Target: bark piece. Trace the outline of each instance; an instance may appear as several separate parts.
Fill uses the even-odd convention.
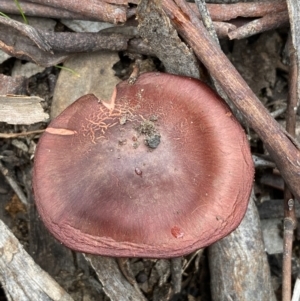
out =
[[[258,213],[252,196],[245,216],[242,222],[238,228],[228,236],[213,245],[209,248],[209,257],[211,280],[211,288],[213,301],[223,301],[227,300],[238,301],[249,301],[253,300],[272,301],[276,300],[271,283],[269,267],[264,249]]]
[[[169,21],[166,15],[160,7],[155,1],[143,0],[139,5],[137,12],[137,16],[139,23],[138,30],[139,28],[139,33],[148,43],[157,56],[163,63],[167,72],[179,75],[192,76],[190,77],[199,78],[199,71],[196,59],[194,55],[191,51],[180,39],[176,31]]]
[[[26,252],[16,238],[10,231],[4,223],[0,219],[0,230],[1,234],[0,239],[0,280],[9,300],[28,301],[54,300],[57,301],[71,301],[73,300],[51,277],[38,266],[34,262],[30,256]]]
[[[49,118],[49,114],[45,113],[40,103],[40,102],[44,100],[38,97],[18,96],[0,96],[0,121],[5,122],[11,124],[27,124],[27,125],[39,122],[46,122]]]

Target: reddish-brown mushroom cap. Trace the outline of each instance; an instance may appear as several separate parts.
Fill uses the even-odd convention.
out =
[[[34,191],[37,207],[43,221],[55,237],[68,247],[83,252],[110,256],[163,258],[183,255],[210,244],[230,233],[238,226],[246,210],[253,179],[253,165],[246,136],[226,105],[204,84],[194,79],[159,73],[142,74],[133,85],[123,82],[118,85],[109,105],[105,104],[92,95],[83,96],[69,107],[51,123],[40,140],[36,151],[33,177]]]

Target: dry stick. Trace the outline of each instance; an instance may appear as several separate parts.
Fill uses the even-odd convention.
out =
[[[281,27],[288,26],[289,24],[289,20],[288,13],[287,11],[284,11],[280,12],[266,15],[263,17],[259,19],[250,22],[228,33],[228,37],[231,39],[243,39],[262,32],[274,29]]]
[[[14,28],[15,30],[19,32],[23,35],[26,36],[32,40],[38,47],[40,49],[47,52],[51,52],[51,47],[39,32],[31,26],[17,21],[15,20],[3,17],[0,17],[0,24],[2,24],[6,26]]]
[[[273,173],[269,173],[265,172],[261,178],[259,183],[264,185],[267,186],[283,191],[284,189],[284,182],[281,176]]]
[[[282,301],[290,301],[291,299],[291,275],[292,267],[291,267],[293,239],[293,235],[295,227],[295,220],[291,218],[285,216],[284,221],[284,226],[283,249],[283,265],[282,272],[283,276],[282,287]],[[291,210],[294,210],[294,201],[291,197],[288,201],[290,205]],[[286,191],[284,199],[288,198],[289,191]]]
[[[203,29],[202,23],[193,11],[187,4],[184,0],[175,0],[175,1],[178,6],[183,12],[185,14],[191,19],[191,21],[196,28],[196,29],[201,30],[202,27]],[[230,101],[227,95],[226,94],[212,75],[210,74],[211,79],[214,85],[216,90],[219,94],[226,102],[230,107],[233,112],[240,122],[244,124],[243,118],[236,108]],[[206,10],[206,8],[203,4],[199,8],[200,17],[204,19],[205,19],[209,26],[210,21],[208,21],[209,17],[209,15]],[[218,47],[220,47],[219,42],[216,36],[213,32],[215,31],[212,27],[210,30],[214,38],[214,41]]]
[[[283,248],[283,274],[282,297],[282,301],[287,301],[291,300],[291,284],[292,262],[293,233],[297,223],[293,196],[287,187],[285,187],[284,196],[284,225]],[[289,35],[288,43],[290,58],[289,88],[289,93],[286,116],[286,128],[288,133],[294,137],[295,137],[296,123],[296,112],[295,108],[297,108],[297,82],[298,78],[297,65],[297,58],[292,43],[291,38]]]
[[[40,134],[42,133],[46,130],[42,129],[44,130],[38,130],[25,132],[17,133],[0,133],[0,138],[8,139],[13,138],[21,137],[26,136]]]
[[[74,12],[93,18],[100,18],[100,20],[113,23],[126,22],[126,6],[119,6],[107,3],[102,1],[92,0],[84,0],[80,1],[66,0],[63,1],[59,0],[30,0],[27,2],[30,2],[47,5],[49,6],[67,10]]]
[[[237,27],[233,24],[225,22],[220,22],[214,21],[213,24],[216,32],[219,39],[226,38],[228,38],[228,33],[236,29]]]
[[[293,46],[296,52],[295,54],[297,58],[298,74],[298,79],[300,76],[299,74],[300,70],[300,37],[299,33],[300,29],[300,25],[299,21],[300,17],[300,9],[299,2],[297,1],[291,0],[287,0],[289,14],[290,20],[290,24],[292,35],[292,40]],[[297,90],[296,88],[298,101],[297,105],[299,105],[300,89],[300,83],[298,80],[297,85]]]
[[[300,67],[300,42],[299,29],[300,25],[299,20],[300,12],[299,1],[287,0],[287,4],[289,13],[291,32],[292,39],[293,49],[291,53],[291,61],[295,60],[292,65],[295,68],[292,74],[296,73],[297,75],[292,77],[292,79],[290,82],[291,88],[293,85],[293,97],[289,97],[295,99],[294,105],[294,109],[292,106],[290,110],[297,110],[297,105],[299,105],[300,89],[299,77]],[[290,279],[291,275],[290,272],[285,278],[289,277]],[[290,295],[288,295],[283,298],[289,298],[290,301]],[[285,223],[285,228],[290,225]],[[285,287],[285,279],[283,285]],[[288,231],[291,233],[293,230]],[[283,251],[288,251],[287,249]],[[294,292],[297,294],[297,291]]]
[[[33,16],[49,18],[64,19],[90,20],[91,21],[99,21],[99,18],[94,18],[88,17],[84,15],[66,10],[52,7],[44,5],[19,1],[24,14],[27,16]],[[20,12],[14,1],[10,0],[0,0],[0,11],[6,14],[20,14]]]
[[[39,34],[43,36],[43,40],[49,45],[54,52],[72,53],[85,52],[89,52],[93,51],[104,50],[119,51],[127,49],[127,43],[130,37],[125,35],[119,34],[113,34],[97,32],[97,33],[58,32],[53,32],[42,30],[36,30]]]
[[[33,27],[11,19],[0,17],[0,48],[11,55],[21,59],[26,59],[34,62],[40,65],[48,67],[60,63],[65,60],[68,55],[78,52],[82,52],[102,50],[111,50],[118,51],[127,49],[127,44],[130,37],[122,34],[98,33],[90,33],[58,32],[54,33],[35,29]]]
[[[7,168],[6,169],[0,160],[0,171],[3,175],[22,203],[27,207],[29,205],[26,197],[22,190],[15,180],[13,176],[12,176]]]
[[[207,8],[210,13],[212,20],[217,21],[225,21],[237,18],[238,17],[261,17],[267,14],[283,11],[287,9],[286,1],[277,1],[252,2],[247,3],[225,4],[207,4]],[[195,12],[197,13],[197,8],[196,10],[195,4],[190,4]]]
[[[195,2],[197,6],[201,16],[202,21],[205,27],[214,41],[218,43],[218,39],[215,28],[214,29],[213,23],[211,17],[204,0],[195,0]]]
[[[213,42],[204,27],[201,24],[199,30],[192,24],[186,14],[183,14],[175,4],[170,0],[161,0],[163,8],[179,32],[192,48],[197,56],[203,63],[214,77],[218,80],[219,84],[235,105],[242,113],[249,124],[258,134],[276,163],[284,178],[296,198],[300,199],[300,187],[299,183],[300,169],[300,153],[296,146],[288,135],[272,117],[253,92],[219,47]]]

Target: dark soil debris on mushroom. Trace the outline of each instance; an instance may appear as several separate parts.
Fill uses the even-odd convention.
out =
[[[157,148],[160,143],[161,137],[161,136],[157,129],[157,125],[152,121],[157,121],[157,116],[153,115],[147,120],[142,121],[138,127],[136,129],[139,134],[144,136],[144,139],[145,143],[149,148],[153,149]]]

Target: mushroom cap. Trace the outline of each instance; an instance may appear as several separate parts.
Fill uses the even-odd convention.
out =
[[[208,87],[200,81],[185,77],[159,73],[147,73],[140,76],[134,84],[123,82],[117,85],[110,103],[101,102],[93,95],[84,95],[53,120],[40,139],[36,150],[33,177],[33,186],[37,208],[46,226],[55,237],[69,248],[87,253],[111,256],[131,257],[166,258],[184,255],[211,244],[227,235],[239,225],[246,211],[252,185],[254,170],[248,143],[243,130],[221,99]]]

